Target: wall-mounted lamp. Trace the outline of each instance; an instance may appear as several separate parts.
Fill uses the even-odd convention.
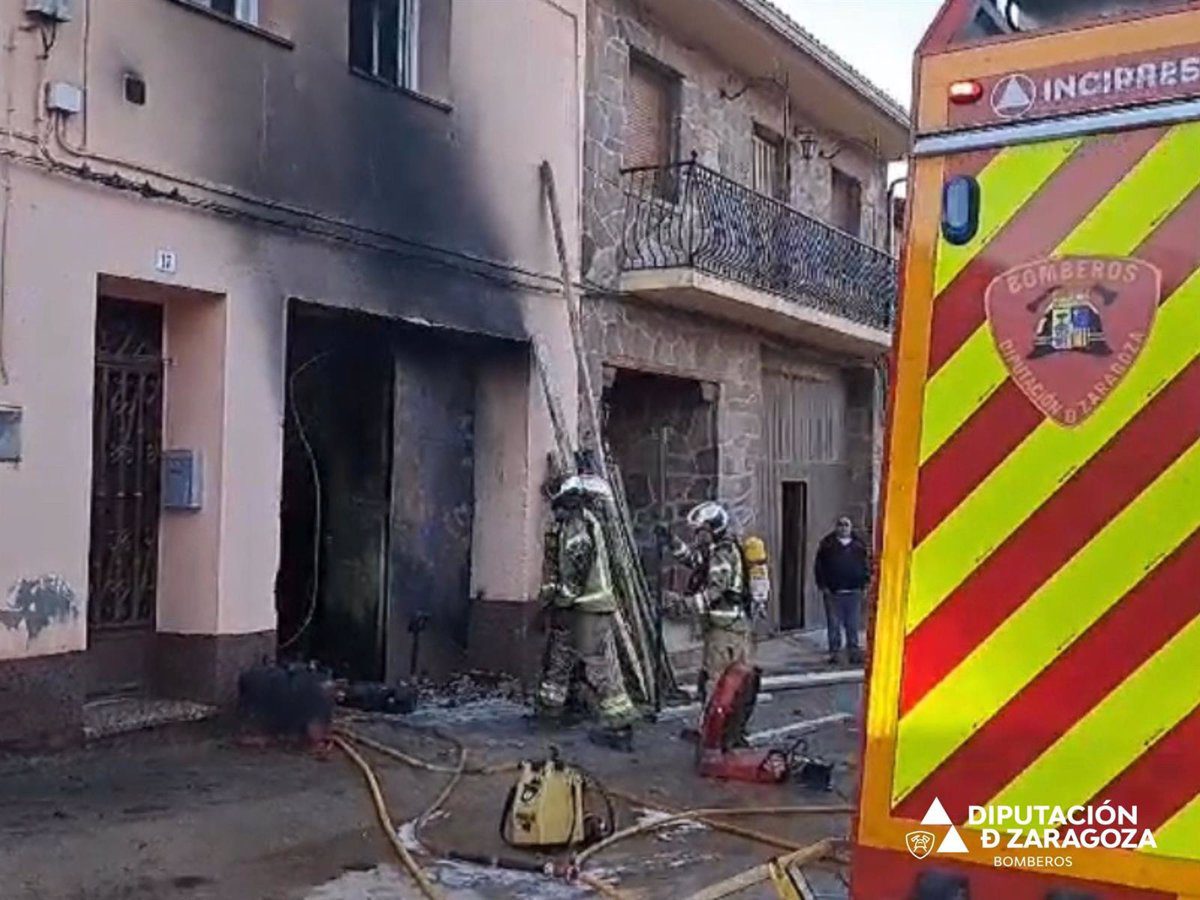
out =
[[[798,142],[802,157],[806,162],[818,158],[824,160],[831,160],[841,152],[842,147],[840,142],[836,142],[830,150],[820,150],[820,142],[816,135],[810,132],[800,135]]]

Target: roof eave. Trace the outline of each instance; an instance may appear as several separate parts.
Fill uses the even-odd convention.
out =
[[[731,0],[746,11],[769,26],[798,49],[808,55],[845,86],[864,98],[883,120],[895,128],[897,141],[906,145],[910,134],[910,117],[901,105],[836,53],[800,26],[769,0]]]

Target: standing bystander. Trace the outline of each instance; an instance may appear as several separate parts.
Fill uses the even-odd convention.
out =
[[[820,543],[815,562],[815,581],[824,598],[828,639],[829,661],[833,665],[839,662],[844,631],[849,664],[862,664],[863,658],[859,637],[864,592],[870,577],[869,555],[865,543],[855,531],[850,517],[842,516],[838,520],[834,531],[826,536]]]

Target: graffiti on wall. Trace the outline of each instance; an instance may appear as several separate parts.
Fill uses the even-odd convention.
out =
[[[0,658],[58,652],[74,648],[73,642],[80,613],[79,598],[66,580],[56,575],[43,575],[20,580],[11,588],[0,607]]]

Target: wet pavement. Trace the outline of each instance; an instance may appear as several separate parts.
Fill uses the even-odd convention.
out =
[[[419,896],[378,828],[360,773],[338,754],[323,762],[303,753],[240,748],[217,726],[206,724],[124,737],[53,757],[0,760],[0,879],[4,897],[144,900],[177,897],[217,900],[395,900]],[[808,736],[810,752],[836,763],[833,793],[810,792],[797,785],[757,786],[699,780],[693,771],[693,747],[677,735],[695,713],[669,714],[638,729],[632,755],[603,750],[587,741],[584,727],[547,735],[529,730],[523,705],[504,695],[422,710],[405,717],[355,722],[353,728],[423,759],[447,765],[458,760],[450,736],[468,747],[472,764],[545,757],[553,743],[564,759],[582,767],[604,785],[661,808],[754,807],[847,803],[857,778],[859,684],[841,684],[815,690],[778,692],[759,705],[750,729],[755,732],[843,711],[856,717]],[[682,897],[771,858],[777,850],[691,822],[623,842],[599,854],[587,869],[639,897]],[[446,861],[413,842],[411,820],[427,808],[445,784],[447,775],[419,771],[367,751],[381,778],[392,817],[446,897],[568,900],[591,893],[550,878]],[[512,774],[465,777],[438,815],[427,823],[421,835],[433,848],[516,856],[498,837],[500,813]],[[846,835],[850,816],[750,816],[737,823],[800,844]],[[769,672],[816,666],[811,640],[776,641],[762,648]],[[839,867],[832,863],[805,868],[816,897],[846,897]],[[643,806],[617,800],[620,828],[657,814]],[[738,896],[774,897],[765,886]]]

